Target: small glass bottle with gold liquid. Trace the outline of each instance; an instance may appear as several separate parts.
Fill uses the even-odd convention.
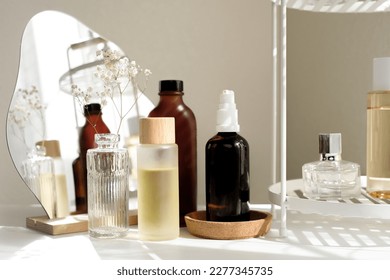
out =
[[[373,65],[373,90],[368,93],[367,106],[367,157],[366,161],[367,185],[367,192],[372,196],[378,198],[390,198],[390,57],[385,57],[381,58],[374,58]]]

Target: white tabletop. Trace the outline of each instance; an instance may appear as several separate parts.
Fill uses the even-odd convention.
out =
[[[87,233],[70,234],[58,236],[52,236],[28,229],[21,225],[6,225],[0,226],[0,260],[48,259],[67,260],[119,260],[193,260],[212,259],[216,260],[239,259],[268,260],[305,259],[324,260],[347,259],[351,260],[384,259],[390,259],[390,220],[379,220],[352,218],[343,218],[335,216],[325,216],[314,214],[304,214],[293,211],[288,211],[287,222],[288,236],[284,238],[278,237],[278,220],[274,219],[272,229],[265,237],[236,240],[210,240],[198,238],[191,235],[186,228],[181,228],[180,237],[174,240],[159,242],[146,242],[137,240],[137,226],[132,226],[127,237],[123,239],[98,240],[90,238]],[[270,211],[270,205],[253,205],[252,209]]]

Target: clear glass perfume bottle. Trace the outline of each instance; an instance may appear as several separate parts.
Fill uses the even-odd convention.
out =
[[[315,162],[304,164],[302,168],[302,172],[304,187],[304,193],[308,198],[317,199],[334,199],[351,198],[360,196],[361,191],[360,168],[359,164],[342,160],[341,156],[342,150],[341,133],[321,133],[319,136],[319,146],[320,160]]]

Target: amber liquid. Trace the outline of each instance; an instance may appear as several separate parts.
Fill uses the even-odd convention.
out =
[[[390,91],[378,91],[369,93],[368,97],[367,120],[367,191],[371,196],[379,198],[390,198]]]
[[[106,125],[103,121],[100,113],[97,114],[93,114],[86,116],[86,123],[82,128],[79,137],[80,156],[73,162],[73,169],[75,188],[76,213],[87,213],[88,208],[87,189],[87,179],[86,158],[86,154],[88,149],[96,148],[95,139],[95,133],[110,133],[110,131]]]
[[[197,131],[195,116],[190,108],[184,104],[182,97],[183,93],[181,92],[171,92],[167,91],[160,93],[160,101],[156,108],[150,112],[149,117],[175,117],[175,126],[176,144],[178,145],[179,155],[179,194],[180,216],[180,222],[181,226],[185,226],[184,215],[197,210],[197,141],[196,137]]]
[[[250,192],[249,185],[249,146],[246,140],[236,133],[232,132],[219,133],[208,141],[206,145],[206,212],[207,220],[212,221],[245,221],[249,220],[249,196]]]
[[[78,157],[78,158],[74,160],[72,164],[74,180],[75,190],[76,213],[87,213],[87,194],[86,175],[84,171],[80,157]]]

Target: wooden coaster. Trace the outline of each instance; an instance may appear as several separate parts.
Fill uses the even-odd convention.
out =
[[[241,239],[262,236],[268,233],[271,226],[272,216],[270,213],[266,212],[250,210],[250,221],[234,222],[212,222],[206,220],[206,211],[199,211],[190,213],[185,216],[185,220],[187,225],[188,230],[192,235],[203,238],[212,239],[228,240],[237,239]]]
[[[49,219],[45,216],[39,217],[30,217],[26,218],[26,224],[27,228],[33,229],[47,234],[53,235],[57,235],[73,233],[86,232],[88,231],[88,214],[79,214],[75,215],[71,215],[64,218]],[[137,210],[132,210],[134,211],[130,211],[129,218],[129,225],[137,225],[138,220],[137,217]]]

